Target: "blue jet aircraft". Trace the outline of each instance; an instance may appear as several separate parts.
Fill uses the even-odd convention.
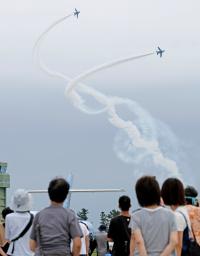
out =
[[[159,54],[161,58],[162,57],[162,53],[163,54],[165,50],[163,50],[159,47],[157,47],[158,49],[156,52],[158,56]]]
[[[77,16],[78,19],[78,15],[80,14],[80,11],[79,11],[75,8],[74,16]]]

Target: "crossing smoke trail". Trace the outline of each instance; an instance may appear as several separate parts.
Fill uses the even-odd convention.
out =
[[[103,64],[84,72],[73,79],[57,71],[50,70],[43,62],[40,54],[41,44],[48,33],[59,24],[74,14],[70,14],[62,18],[55,22],[44,31],[37,41],[34,48],[34,54],[40,68],[48,74],[65,80],[68,84],[65,90],[65,94],[75,107],[87,114],[93,114],[106,113],[111,124],[124,132],[130,141],[130,145],[139,155],[138,159],[141,161],[147,156],[151,158],[156,166],[160,166],[166,170],[172,175],[176,176],[180,176],[176,162],[164,155],[160,147],[157,137],[157,132],[156,123],[149,113],[142,108],[138,103],[132,100],[113,96],[108,96],[82,83],[82,81],[100,71],[115,67],[115,66],[138,59],[153,55],[156,52],[153,52],[137,56],[131,56],[124,58],[115,60],[111,62]],[[116,108],[123,105],[132,111],[137,118],[136,122],[124,120],[118,113]],[[86,94],[95,98],[98,103],[103,107],[99,110],[94,110],[86,106],[85,102],[81,94]],[[126,157],[118,152],[116,153],[121,156],[120,158],[126,162]]]

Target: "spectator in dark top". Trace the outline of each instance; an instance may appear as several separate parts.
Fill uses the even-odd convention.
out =
[[[107,238],[108,236],[108,241],[112,242],[113,241],[114,243],[112,251],[112,255],[115,256],[129,256],[130,239],[131,235],[131,230],[128,226],[130,221],[130,215],[129,210],[131,206],[131,201],[129,197],[125,195],[119,198],[119,207],[121,211],[119,216],[113,218],[110,223]]]
[[[37,213],[34,220],[32,231],[30,237],[30,246],[31,250],[35,252],[35,256],[47,255],[50,256],[70,256],[70,244],[71,238],[73,241],[73,246],[72,250],[73,256],[78,256],[80,252],[81,244],[81,240],[82,234],[76,214],[70,209],[64,209],[63,204],[68,194],[69,188],[69,184],[65,179],[61,178],[56,178],[51,181],[48,188],[48,192],[51,202],[50,206]]]

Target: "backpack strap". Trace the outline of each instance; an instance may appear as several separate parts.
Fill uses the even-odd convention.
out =
[[[85,222],[81,221],[78,222],[81,223],[85,225],[88,231],[89,231],[89,227],[88,226]]]
[[[186,227],[190,228],[189,227],[188,222],[186,217],[184,213],[180,211],[176,211],[182,214],[180,215],[184,216],[183,217],[186,223]]]
[[[192,223],[191,225],[191,229],[193,238],[197,243],[196,239],[193,228],[192,227]],[[184,218],[186,223],[188,227],[188,232],[189,230],[189,228],[187,220],[184,214],[180,211],[177,212],[181,213]]]
[[[191,225],[189,226],[188,223],[187,219],[184,213],[180,211],[176,211],[180,213],[181,213],[182,217],[183,216],[186,223],[186,227],[188,227],[188,232],[192,231],[192,234],[195,240],[196,240],[192,227],[192,225]],[[190,227],[191,226],[191,230]]]
[[[31,212],[30,215],[30,219],[27,225],[26,226],[18,236],[11,240],[11,242],[13,242],[12,254],[14,251],[14,242],[18,240],[20,238],[24,236],[31,226],[33,221],[34,216]]]

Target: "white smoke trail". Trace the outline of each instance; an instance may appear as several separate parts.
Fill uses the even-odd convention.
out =
[[[48,33],[59,24],[61,23],[70,17],[73,16],[73,12],[72,14],[67,15],[54,22],[40,35],[35,44],[33,48],[33,59],[44,72],[51,76],[56,77],[63,79],[67,82],[71,80],[71,78],[57,71],[49,69],[42,60],[40,52],[41,50],[41,45],[43,42]],[[75,91],[71,92],[71,96],[73,99],[73,104],[80,110],[88,114],[97,114],[101,113],[105,111],[105,108],[98,110],[95,111],[88,108],[85,104],[85,102],[83,98]],[[90,88],[82,83],[82,87],[84,88],[84,93],[85,93],[92,95],[95,99],[98,95],[102,94],[97,92],[91,88]]]
[[[37,58],[39,62],[40,67],[47,73],[52,76],[58,77],[68,82],[65,92],[66,97],[71,100],[75,107],[88,114],[96,114],[104,112],[108,114],[108,119],[112,125],[122,130],[126,133],[130,140],[133,147],[138,150],[142,149],[143,151],[140,159],[142,160],[143,156],[147,155],[152,157],[154,164],[160,166],[164,168],[171,174],[175,176],[180,176],[176,163],[176,162],[163,155],[154,131],[154,127],[153,120],[150,115],[135,102],[131,100],[118,97],[107,96],[104,94],[82,83],[83,80],[96,73],[123,63],[132,61],[137,59],[146,57],[154,54],[154,52],[149,53],[137,56],[132,56],[120,59],[107,63],[100,65],[85,72],[72,79],[65,75],[59,72],[48,69],[46,65],[42,61],[40,55],[40,51],[41,43],[46,35],[57,25],[72,15],[72,14],[62,18],[55,22],[47,29],[42,34],[37,41],[34,49],[37,54]],[[132,121],[126,121],[117,113],[116,106],[123,105],[133,109],[135,115],[137,116],[140,123],[140,127]],[[86,107],[84,99],[81,96],[77,91],[77,90],[89,95],[95,98],[97,102],[104,106],[99,110],[92,110]],[[143,135],[145,129],[148,136]],[[149,120],[149,123],[146,121]]]

